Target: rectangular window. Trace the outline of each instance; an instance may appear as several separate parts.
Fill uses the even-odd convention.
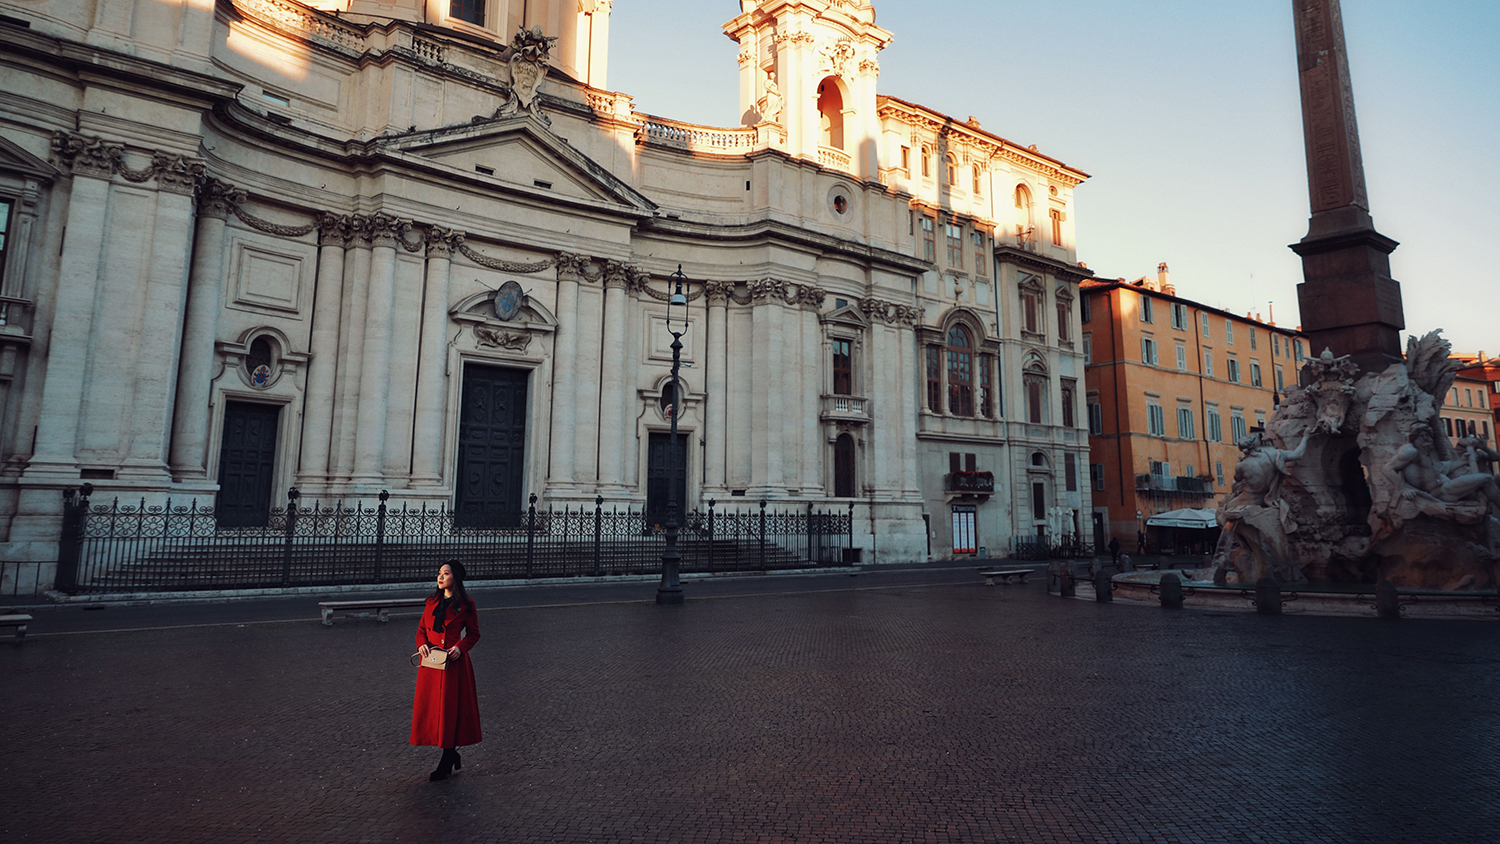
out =
[[[1104,468],[1103,464],[1090,464],[1090,473],[1092,488],[1096,491],[1105,491],[1105,486]]]
[[[963,233],[960,227],[949,222],[945,227],[945,232],[948,266],[961,269],[963,265]]]
[[[1070,324],[1071,320],[1071,312],[1069,304],[1065,301],[1059,300],[1056,305],[1057,318],[1058,322],[1058,338],[1059,342],[1071,342]]]
[[[851,340],[834,337],[832,344],[833,393],[837,395],[853,395],[852,382]]]
[[[1210,327],[1208,314],[1202,313],[1200,316],[1201,328],[1202,336],[1206,339],[1210,339]]]
[[[1152,299],[1148,296],[1142,294],[1140,308],[1140,321],[1148,323],[1154,323],[1153,313]]]
[[[1033,424],[1044,424],[1044,414],[1043,410],[1044,396],[1043,386],[1041,380],[1028,380],[1025,385],[1028,421]]]
[[[1102,405],[1098,403],[1090,403],[1087,405],[1089,425],[1089,431],[1091,435],[1103,435],[1102,414]]]
[[[1092,351],[1091,334],[1085,333],[1082,337],[1082,353],[1085,365],[1092,364]]]
[[[1248,329],[1250,346],[1251,350],[1257,350],[1257,337],[1255,329],[1252,327]]]
[[[1223,463],[1221,462],[1215,462],[1215,472],[1217,485],[1221,487],[1225,485],[1225,479]]]
[[[1149,365],[1156,365],[1158,361],[1156,342],[1152,339],[1144,336],[1141,341],[1142,345],[1142,362]]]
[[[1473,403],[1472,388],[1465,388],[1466,403],[1468,407],[1474,407]]]
[[[901,163],[901,168],[906,175],[910,177],[910,147],[906,146],[902,146],[900,155]]]
[[[1040,334],[1040,294],[1033,291],[1023,291],[1021,295],[1023,323],[1023,329],[1033,334]]]
[[[1206,410],[1206,436],[1209,441],[1214,442],[1223,442],[1221,417],[1216,407],[1208,407]]]
[[[480,26],[484,26],[484,0],[451,0],[449,16]]]
[[[1175,347],[1176,357],[1176,368],[1180,371],[1186,371],[1186,350],[1185,345],[1179,344]]]
[[[927,346],[926,351],[926,369],[928,409],[935,413],[942,413],[941,355],[941,349],[936,346]]]
[[[0,199],[0,283],[3,283],[7,261],[9,240],[8,233],[8,226],[13,206],[13,200]]]
[[[1062,231],[1063,214],[1060,210],[1052,209],[1049,213],[1051,222],[1052,238],[1052,244],[1061,246],[1063,244]]]
[[[936,259],[935,246],[935,219],[924,214],[921,219],[921,223],[923,238],[923,259],[930,263],[934,263]]]
[[[977,552],[976,518],[977,508],[973,505],[953,505],[952,510],[953,542],[953,553],[973,554]]]
[[[1213,360],[1211,351],[1204,350],[1204,375],[1210,378],[1214,377],[1214,371]]]
[[[980,412],[985,418],[993,418],[992,363],[992,357],[988,355],[978,355],[977,359],[979,382]]]
[[[976,231],[971,234],[975,259],[975,274],[982,277],[988,275],[987,268],[988,261],[987,251],[985,247],[985,233]]]
[[[1086,324],[1091,321],[1091,294],[1087,293],[1082,293],[1080,299],[1080,308],[1081,322]]]
[[[1450,437],[1454,435],[1452,420],[1447,417],[1441,417],[1444,429],[1446,435]]]
[[[1185,305],[1181,303],[1172,303],[1172,327],[1175,329],[1186,329],[1188,320],[1187,309]]]
[[[1225,326],[1226,344],[1230,345],[1234,345],[1234,329],[1233,322],[1227,318],[1225,320]]]
[[[1280,339],[1279,334],[1271,333],[1273,341],[1273,357],[1277,357],[1281,356]]]
[[[1196,432],[1194,416],[1192,409],[1188,407],[1179,407],[1177,413],[1178,438],[1183,439],[1196,439]]]
[[[1075,428],[1075,414],[1074,410],[1075,390],[1071,383],[1066,383],[1061,386],[1062,416],[1062,425],[1066,428]]]
[[[1257,362],[1251,362],[1251,385],[1255,387],[1262,387],[1262,376],[1260,364]]]
[[[1034,521],[1040,521],[1046,518],[1046,499],[1045,484],[1041,482],[1034,482],[1032,485],[1032,516]]]
[[[1166,431],[1164,411],[1161,405],[1148,400],[1148,418],[1149,434],[1153,436],[1166,436]]]
[[[1231,420],[1231,426],[1232,442],[1238,444],[1247,434],[1247,428],[1246,421],[1241,412],[1237,411],[1232,411]]]
[[[1065,491],[1070,492],[1074,492],[1078,491],[1077,464],[1077,459],[1075,454],[1071,453],[1067,453],[1064,458],[1065,468]]]
[[[1279,366],[1275,368],[1275,380],[1276,390],[1279,392],[1284,390],[1283,370]]]
[[[1263,431],[1266,423],[1266,415],[1264,411],[1256,410],[1255,412],[1255,419],[1256,427]]]
[[[953,414],[963,416],[973,416],[973,379],[971,354],[968,350],[949,347],[948,352],[948,369],[947,374],[949,394],[949,411]]]
[[[1295,361],[1299,363],[1303,360],[1304,355],[1303,350],[1303,341],[1299,338],[1293,338],[1293,356]]]
[[[1240,369],[1238,359],[1234,357],[1230,357],[1227,361],[1227,372],[1228,380],[1236,383],[1240,382]]]

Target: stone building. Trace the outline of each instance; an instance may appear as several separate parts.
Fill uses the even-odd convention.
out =
[[[305,500],[374,496],[455,508],[464,519],[520,512],[533,492],[547,505],[616,504],[656,510],[665,502],[668,414],[678,414],[688,507],[759,500],[851,506],[866,561],[895,561],[1008,545],[1014,537],[1069,529],[1091,505],[1073,470],[1083,459],[1077,288],[1086,272],[1073,262],[1072,190],[1087,174],[965,122],[877,92],[878,54],[891,40],[868,1],[747,0],[723,31],[740,44],[742,126],[708,128],[635,112],[630,96],[607,88],[609,0],[395,0],[37,3],[0,0],[0,208],[7,215],[0,309],[0,552],[9,560],[56,560],[63,489],[91,482],[97,498],[215,502],[221,525],[256,524],[296,486]],[[670,392],[666,291],[678,266],[690,283],[681,396]]]
[[[1176,529],[1157,531],[1148,524],[1153,516],[1177,510],[1214,510],[1229,492],[1240,453],[1236,443],[1251,432],[1264,427],[1286,387],[1295,384],[1307,352],[1304,334],[1248,315],[1242,317],[1180,296],[1163,262],[1155,277],[1143,277],[1132,282],[1091,280],[1082,283],[1083,343],[1087,360],[1086,397],[1090,443],[1089,483],[1094,492],[1093,529],[1101,544],[1115,536],[1126,549],[1134,550],[1138,531],[1147,532],[1150,551],[1164,544],[1179,552],[1204,552],[1213,530]]]

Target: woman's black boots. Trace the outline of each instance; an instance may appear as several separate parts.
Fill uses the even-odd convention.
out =
[[[451,748],[445,748],[437,768],[429,776],[430,781],[442,781],[449,778],[453,769],[461,766],[461,761],[455,749]]]

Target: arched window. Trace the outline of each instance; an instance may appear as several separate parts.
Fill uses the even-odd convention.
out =
[[[818,109],[820,113],[821,135],[821,144],[826,147],[844,150],[844,118],[843,113],[844,105],[841,91],[834,77],[828,77],[818,86]]]
[[[1034,244],[1034,229],[1032,219],[1032,200],[1030,190],[1023,184],[1018,184],[1014,193],[1015,205],[1018,210],[1016,226],[1017,239],[1022,246],[1030,246]]]
[[[265,336],[257,338],[251,343],[247,354],[244,359],[244,365],[251,384],[257,387],[265,387],[269,385],[272,376],[273,352],[271,343]]]
[[[972,166],[973,193],[977,196],[982,195],[982,183],[981,170],[980,165],[976,164]]]
[[[925,144],[921,148],[921,173],[924,178],[930,178],[931,174],[931,150],[929,146]]]
[[[669,419],[676,413],[677,407],[677,395],[675,386],[670,380],[662,385],[660,400],[660,406],[663,417]]]
[[[955,415],[966,416],[973,416],[973,360],[972,343],[969,333],[964,327],[956,325],[947,333],[947,344],[949,412]]]
[[[856,496],[855,460],[855,444],[852,435],[845,433],[838,436],[834,445],[834,497],[851,498]]]
[[[945,155],[946,171],[947,184],[950,186],[957,186],[958,181],[957,174],[956,160],[953,154],[950,153]]]

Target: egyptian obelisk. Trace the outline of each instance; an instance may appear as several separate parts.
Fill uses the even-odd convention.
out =
[[[1297,287],[1301,317],[1314,356],[1329,348],[1336,355],[1351,355],[1364,371],[1378,371],[1403,358],[1398,331],[1405,327],[1399,284],[1390,277],[1389,254],[1398,244],[1377,232],[1371,219],[1362,164],[1339,0],[1293,0],[1311,211],[1308,235],[1290,247],[1303,258],[1304,281]]]

